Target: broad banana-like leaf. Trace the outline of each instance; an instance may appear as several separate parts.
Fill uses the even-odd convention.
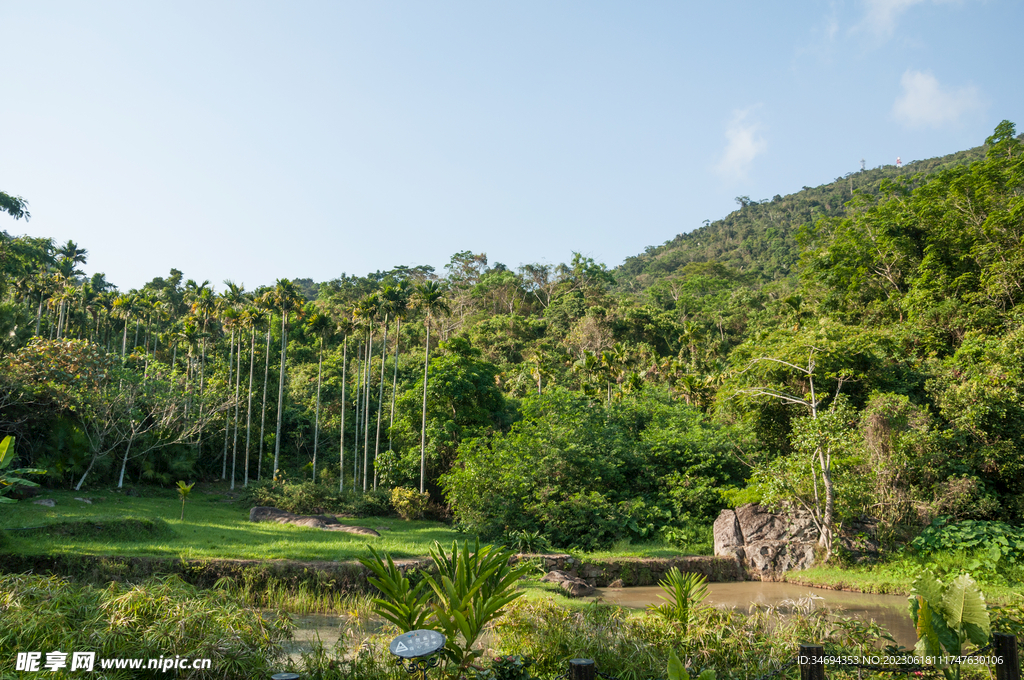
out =
[[[969,575],[963,574],[956,578],[947,586],[942,602],[947,624],[954,630],[963,630],[969,640],[980,647],[987,643],[991,633],[989,616],[983,594],[974,580]]]
[[[714,670],[710,669],[705,669],[697,678],[697,680],[715,680],[716,676]]]
[[[673,649],[670,652],[667,672],[668,680],[690,680],[689,674],[686,670],[681,661]]]
[[[918,641],[915,646],[915,652],[920,656],[930,656],[935,657],[944,655],[943,646],[935,626],[936,622],[941,620],[941,616],[934,612],[928,600],[918,595],[917,616],[915,622],[918,637]]]
[[[13,461],[14,447],[14,437],[11,435],[7,435],[0,443],[0,470],[5,468]]]

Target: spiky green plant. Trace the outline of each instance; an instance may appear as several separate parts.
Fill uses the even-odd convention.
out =
[[[660,605],[652,605],[648,608],[668,620],[680,625],[683,635],[687,634],[694,611],[702,604],[709,594],[706,583],[706,578],[700,574],[688,573],[683,575],[677,567],[672,567],[664,579],[660,580],[659,585],[666,594],[657,596],[664,602]]]

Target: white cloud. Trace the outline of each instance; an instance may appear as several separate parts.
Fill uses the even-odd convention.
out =
[[[902,77],[903,94],[896,99],[893,108],[893,115],[908,126],[916,128],[928,127],[937,128],[957,123],[963,115],[983,107],[979,91],[973,86],[967,86],[957,89],[944,87],[931,73],[907,70]]]
[[[745,177],[754,159],[767,149],[767,144],[760,135],[761,124],[752,118],[753,107],[735,111],[725,133],[727,144],[722,158],[715,166],[716,172],[724,176],[739,178]]]
[[[865,16],[861,27],[865,28],[879,37],[888,37],[892,35],[900,16],[913,6],[921,3],[926,0],[865,0]]]

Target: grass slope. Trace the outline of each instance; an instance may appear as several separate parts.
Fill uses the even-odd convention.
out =
[[[4,551],[29,555],[70,553],[101,555],[251,559],[284,559],[318,561],[346,561],[366,556],[368,544],[399,558],[425,556],[435,540],[445,544],[468,538],[439,522],[408,521],[392,518],[341,519],[342,523],[378,529],[382,537],[363,536],[288,525],[248,522],[249,506],[220,492],[196,489],[186,504],[184,521],[179,520],[181,505],[174,491],[145,489],[142,497],[130,497],[110,491],[94,491],[89,494],[51,490],[40,497],[55,499],[57,506],[50,508],[25,501],[4,507],[0,523],[8,538]],[[79,502],[75,497],[88,498],[93,504]]]

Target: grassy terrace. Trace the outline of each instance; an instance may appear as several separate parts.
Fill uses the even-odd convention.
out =
[[[57,506],[50,508],[27,501],[5,506],[0,514],[0,529],[6,530],[8,541],[3,551],[27,554],[49,554],[70,553],[107,555],[200,558],[277,559],[320,561],[340,561],[356,559],[367,554],[366,545],[370,544],[398,558],[425,556],[435,540],[446,543],[467,538],[441,523],[428,521],[405,521],[395,518],[342,519],[342,523],[378,529],[380,538],[271,523],[253,523],[249,521],[249,506],[218,489],[204,489],[197,486],[185,506],[185,520],[179,520],[182,504],[173,490],[142,489],[142,498],[106,490],[94,490],[90,492],[48,491],[38,498],[53,498]],[[117,521],[128,518],[162,519],[171,530],[148,535],[130,530],[117,531]],[[76,531],[77,527],[62,528],[62,523],[103,522],[109,529],[91,533]],[[91,499],[91,505],[78,501],[76,497]],[[21,530],[30,527],[50,527],[42,530]]]
[[[185,520],[179,520],[181,505],[175,490],[143,487],[139,498],[110,490],[93,490],[89,492],[47,491],[34,499],[5,506],[0,514],[0,529],[6,530],[7,544],[0,550],[29,555],[70,553],[109,556],[146,556],[179,558],[280,559],[311,561],[346,561],[366,556],[369,544],[397,558],[425,557],[434,541],[444,544],[473,538],[440,522],[378,517],[339,519],[346,524],[379,530],[380,538],[271,523],[253,523],[248,520],[250,506],[218,485],[197,486],[185,506]],[[593,553],[591,558],[627,557],[671,557],[681,555],[680,550],[660,542],[633,544],[624,541],[609,550]],[[155,532],[140,532],[133,526],[119,524],[128,518],[163,520]],[[40,498],[52,498],[57,504],[52,509],[31,502]],[[103,523],[103,528],[90,531],[94,524]],[[91,499],[90,505],[75,498]]]

